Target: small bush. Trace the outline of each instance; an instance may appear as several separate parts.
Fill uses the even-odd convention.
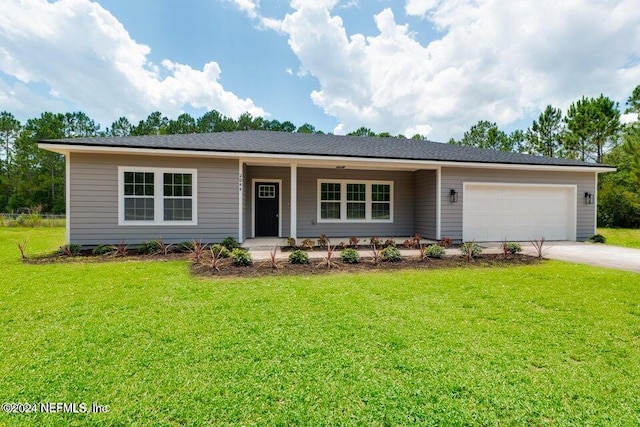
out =
[[[384,261],[395,262],[400,261],[402,258],[401,254],[399,250],[399,249],[394,246],[388,246],[381,250],[381,256]]]
[[[308,264],[309,262],[309,257],[307,253],[305,251],[301,250],[294,250],[296,251],[292,251],[289,255],[289,262],[292,264]]]
[[[341,251],[340,254],[341,261],[347,264],[356,264],[360,262],[360,256],[357,250],[352,248],[348,248]]]
[[[248,266],[252,265],[253,261],[251,254],[245,250],[241,248],[236,248],[231,251],[231,258],[234,265],[239,266]]]
[[[292,248],[296,247],[296,239],[292,237],[288,237],[287,240],[287,246],[291,247]]]
[[[230,255],[230,251],[224,246],[220,244],[213,244],[210,249],[213,255],[214,255],[220,258],[228,258]]]
[[[371,246],[382,246],[382,242],[381,241],[377,236],[372,236],[374,237],[371,237],[369,242]]]
[[[63,254],[71,257],[80,255],[80,254],[82,250],[82,246],[81,245],[72,243],[72,244],[65,245],[60,248],[60,252]]]
[[[221,245],[225,247],[230,251],[232,251],[240,246],[236,239],[230,236],[222,240]]]
[[[314,241],[310,239],[304,239],[301,244],[301,247],[304,249],[312,250],[314,246]]]
[[[402,244],[403,247],[407,249],[412,249],[416,248],[418,244],[417,244],[415,239],[406,239]]]
[[[192,241],[184,241],[177,244],[178,251],[185,253],[189,253],[190,252],[194,249]]]
[[[475,258],[482,252],[482,248],[475,242],[465,242],[460,248],[462,255],[469,261]]]
[[[594,243],[606,243],[606,237],[600,234],[596,234],[592,236],[588,239],[588,241]]]
[[[103,244],[98,246],[92,250],[92,254],[95,255],[105,255],[113,253],[114,249],[112,245],[105,245]]]
[[[506,252],[513,255],[522,252],[522,248],[520,244],[516,242],[507,242],[506,247]]]
[[[353,247],[357,247],[359,244],[359,240],[357,237],[353,236],[352,235],[349,239],[349,245]]]
[[[319,247],[323,249],[325,249],[329,244],[329,239],[325,234],[321,234],[317,241]]]
[[[444,237],[440,240],[439,245],[444,248],[448,248],[452,246],[453,242],[451,238],[447,237]]]
[[[158,241],[151,241],[147,242],[143,242],[138,248],[139,253],[144,254],[154,254],[159,252],[160,250],[160,245]]]
[[[384,242],[384,246],[387,247],[396,247],[396,243],[395,239],[391,238],[392,239],[388,239]]]
[[[438,259],[444,258],[444,257],[446,253],[445,248],[437,244],[433,244],[424,249],[424,255],[429,258]]]

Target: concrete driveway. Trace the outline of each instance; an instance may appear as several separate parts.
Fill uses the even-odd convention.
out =
[[[634,249],[598,244],[578,242],[545,242],[544,247],[544,258],[592,265],[611,268],[631,271],[640,273],[640,249]],[[531,244],[522,244],[523,252],[530,254],[537,254]]]

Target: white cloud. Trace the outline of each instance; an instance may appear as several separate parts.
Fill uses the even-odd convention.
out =
[[[227,0],[232,2],[242,11],[246,13],[249,17],[253,19],[258,17],[259,5],[259,0]]]
[[[432,9],[438,4],[438,0],[407,0],[405,7],[405,11],[407,15],[420,16],[424,16],[428,11]]]
[[[504,128],[522,119],[534,118],[549,103],[564,109],[582,96],[596,96],[602,93],[622,102],[640,81],[640,11],[635,0],[560,2],[553,0],[506,2],[498,0],[408,0],[405,11],[409,14],[425,17],[421,23],[441,31],[442,36],[425,45],[419,43],[412,32],[421,30],[397,23],[391,9],[385,9],[374,16],[377,29],[376,35],[348,34],[342,19],[336,13],[336,0],[311,1],[291,0],[292,11],[280,20],[271,20],[270,27],[288,35],[288,43],[300,61],[302,68],[318,80],[319,88],[310,94],[313,102],[340,122],[336,132],[350,131],[364,125],[378,131],[409,134],[414,129],[432,130],[430,137],[437,140],[459,137],[469,126],[482,119],[495,121]]]
[[[52,94],[65,101],[65,110],[71,105],[80,105],[82,110],[99,121],[107,124],[122,114],[134,119],[143,118],[156,109],[170,116],[176,116],[185,107],[215,109],[227,115],[237,116],[246,110],[257,116],[265,113],[249,99],[242,99],[223,88],[219,81],[221,70],[216,62],[209,62],[200,70],[166,59],[158,66],[147,59],[151,48],[133,40],[120,22],[98,4],[85,0],[62,0],[52,3],[42,0],[3,0],[0,6],[0,71],[20,81],[23,96],[30,83],[44,84]],[[0,86],[0,99],[7,98],[8,104],[28,106],[9,91],[6,83]],[[40,113],[43,103],[34,104],[31,115]],[[26,98],[38,96],[31,92]]]

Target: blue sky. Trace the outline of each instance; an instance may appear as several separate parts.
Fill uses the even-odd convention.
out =
[[[211,108],[234,117],[244,111],[301,125],[307,122],[326,132],[344,133],[365,125],[378,132],[427,134],[431,139],[443,141],[459,137],[471,125],[482,119],[496,122],[504,129],[526,128],[548,103],[564,109],[582,96],[598,96],[601,92],[622,104],[640,82],[640,8],[635,0],[530,1],[466,0],[187,0],[179,2],[172,0],[4,0],[0,6],[0,110],[12,111],[22,121],[46,111],[84,111],[105,127],[123,114],[135,123],[157,109],[173,119],[184,110],[197,117]]]

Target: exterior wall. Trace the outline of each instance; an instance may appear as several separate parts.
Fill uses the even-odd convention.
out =
[[[72,153],[70,165],[70,242],[85,245],[112,244],[123,240],[130,245],[161,238],[167,242],[178,242],[193,239],[200,239],[204,242],[218,241],[228,236],[238,238],[238,160],[230,160],[157,156],[132,156],[101,154],[88,154]],[[197,214],[197,225],[192,226],[156,225],[134,225],[118,226],[118,166],[146,167],[197,168],[197,195],[198,199]]]
[[[414,173],[415,226],[416,232],[421,234],[425,238],[436,240],[437,236],[437,211],[436,207],[437,187],[437,170],[421,170]]]
[[[592,172],[568,172],[479,169],[461,168],[442,168],[441,173],[441,235],[457,240],[461,240],[463,227],[463,207],[464,201],[463,182],[517,183],[526,184],[568,184],[577,186],[577,224],[576,237],[578,241],[582,241],[594,234],[595,226],[595,204],[589,205],[584,204],[584,192],[596,193],[596,175]],[[458,193],[458,203],[451,203],[449,199],[450,189],[455,189]]]
[[[347,237],[351,236],[370,237],[375,235],[386,237],[401,237],[413,235],[415,231],[414,224],[414,187],[413,172],[336,169],[315,169],[298,167],[298,214],[297,233],[299,238],[317,238],[321,233],[331,237]],[[393,223],[353,223],[317,223],[317,179],[382,180],[394,182],[393,208]]]
[[[290,186],[291,170],[287,167],[273,167],[249,166],[247,169],[247,193],[249,198],[246,211],[244,216],[248,223],[248,227],[245,232],[245,237],[249,238],[253,236],[252,217],[254,194],[255,189],[252,183],[254,179],[258,181],[262,179],[268,180],[271,179],[278,179],[282,180],[280,191],[281,202],[282,210],[279,214],[282,221],[281,237],[288,237],[290,233]]]

